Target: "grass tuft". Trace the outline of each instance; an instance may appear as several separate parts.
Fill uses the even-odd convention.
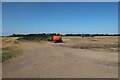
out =
[[[19,48],[15,47],[4,47],[6,48],[2,48],[2,62],[3,62],[9,59],[17,56],[21,54],[22,52]]]

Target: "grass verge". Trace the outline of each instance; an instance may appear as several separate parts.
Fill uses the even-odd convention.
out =
[[[10,59],[11,58],[15,57],[21,54],[22,53],[22,49],[21,51],[18,47],[13,46],[15,47],[8,47],[2,48],[2,62],[4,62]]]

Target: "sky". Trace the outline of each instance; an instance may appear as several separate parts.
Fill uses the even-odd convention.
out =
[[[64,34],[71,33],[80,33],[89,34],[87,33],[94,34],[98,33],[105,34],[113,34],[118,33],[118,3],[116,2],[3,2],[2,5],[2,33],[3,35],[18,34],[27,34],[32,33],[30,34],[39,33],[60,33]]]
[[[0,36],[2,36],[2,3],[0,1]]]

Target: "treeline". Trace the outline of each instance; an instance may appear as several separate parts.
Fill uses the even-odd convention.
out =
[[[24,40],[35,41],[39,41],[44,40],[44,41],[49,39],[49,37],[55,35],[55,33],[49,34],[44,33],[40,34],[14,34],[7,37],[21,37],[17,39],[20,40]]]
[[[47,37],[52,36],[57,34],[55,33],[49,33],[45,34],[47,33],[43,33],[41,34],[14,34],[7,36],[10,37],[26,37],[24,36],[29,37],[33,36],[36,37],[41,37],[39,36],[43,37]],[[88,37],[101,36],[120,36],[120,34],[65,34],[61,36],[75,36]]]
[[[39,41],[43,40],[44,41],[48,40],[51,36],[56,35],[56,33],[49,33],[45,34],[47,33],[44,33],[40,34],[14,34],[7,36],[10,37],[21,37],[17,39],[19,40],[23,40],[22,41],[24,40],[33,41]],[[61,36],[74,36],[87,37],[101,36],[120,36],[117,34],[65,34]]]
[[[47,36],[52,36],[56,34],[57,33],[50,33],[52,34],[47,33],[49,34],[43,33],[41,34],[14,34],[7,36],[10,37],[24,37],[24,36],[28,37],[33,36],[37,37],[44,36],[44,37]]]
[[[79,36],[84,37],[88,37],[101,36],[120,36],[120,34],[65,34],[65,36]]]

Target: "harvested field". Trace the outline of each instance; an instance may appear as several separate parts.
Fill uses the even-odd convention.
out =
[[[63,37],[64,42],[65,43],[60,45],[62,46],[69,47],[81,49],[99,49],[100,50],[101,49],[113,51],[118,51],[118,37],[116,36],[112,37],[114,36],[102,36],[104,37],[100,36],[102,37],[97,36],[95,37],[87,37],[83,38],[79,37]]]
[[[46,41],[41,41],[37,42],[33,41],[27,41],[15,40],[19,38],[17,37],[7,37],[2,39],[3,41],[2,47],[4,48],[9,47],[15,46],[20,49],[22,50],[22,55],[18,56],[15,58],[8,61],[3,62],[3,77],[6,78],[117,78],[118,76],[118,51],[117,53],[118,47],[118,37],[109,36],[107,37],[87,37],[83,38],[79,37],[65,37],[64,35],[63,39],[64,43],[53,43]]]

